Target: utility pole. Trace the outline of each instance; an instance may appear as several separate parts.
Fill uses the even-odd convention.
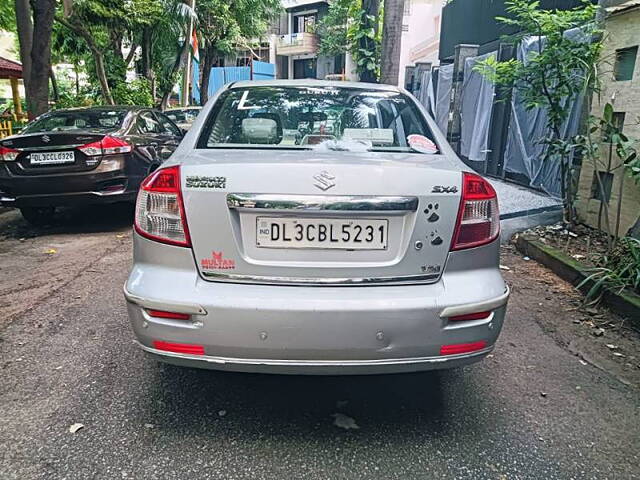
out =
[[[188,42],[189,46],[186,50],[185,68],[184,71],[182,87],[182,93],[181,106],[188,106],[190,102],[190,93],[189,89],[191,77],[191,60],[192,54],[190,46],[192,40],[193,30],[193,18],[190,17],[188,33],[185,41]],[[190,0],[189,4],[192,10],[195,12],[195,0]]]

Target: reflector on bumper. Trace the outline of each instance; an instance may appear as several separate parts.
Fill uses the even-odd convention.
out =
[[[189,344],[177,343],[162,341],[155,340],[153,343],[153,347],[158,350],[176,353],[181,353],[195,355],[204,355],[204,347],[201,345]]]
[[[450,355],[468,353],[480,350],[486,348],[486,341],[477,341],[479,342],[464,343],[460,344],[446,345],[441,346],[440,355]]]

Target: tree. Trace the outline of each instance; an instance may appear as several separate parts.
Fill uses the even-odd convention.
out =
[[[361,81],[368,82],[377,82],[380,75],[380,35],[379,0],[364,0],[360,1],[346,0],[336,0],[330,4],[328,13],[319,23],[316,30],[320,37],[320,55],[334,55],[350,53],[356,62],[356,68]]]
[[[51,37],[56,4],[54,0],[32,0],[31,4],[33,12],[33,33],[30,57],[31,63],[31,69],[28,82],[27,95],[27,101],[30,115],[37,116],[49,110],[48,99],[49,90],[48,86],[51,67]]]
[[[380,79],[381,83],[397,85],[399,76],[400,51],[401,47],[402,21],[405,0],[386,0],[384,4],[384,14],[381,59],[381,72]]]
[[[33,35],[33,28],[31,7],[28,0],[15,0],[15,19],[16,29],[20,47],[20,56],[23,72],[23,82],[25,87],[25,91],[29,93],[29,82],[31,70],[31,55]],[[5,18],[6,12],[3,12],[3,17]]]
[[[157,43],[154,51],[160,61],[156,60],[155,64],[156,70],[163,72],[160,84],[162,95],[160,102],[160,108],[165,109],[172,91],[176,83],[180,66],[189,49],[189,41],[190,25],[198,19],[197,13],[187,4],[174,0],[167,0],[165,7],[170,16],[162,20],[161,24],[166,30],[157,33],[162,37],[157,39]],[[163,51],[158,51],[158,45],[164,45]]]
[[[117,5],[111,4],[108,12],[108,7],[99,2],[80,0],[63,0],[63,11],[58,13],[56,20],[81,38],[86,44],[93,58],[96,76],[101,88],[103,98],[106,104],[113,105],[114,101],[111,92],[111,87],[108,81],[105,60],[104,32],[98,32],[92,31],[92,26],[96,25],[103,26],[107,23],[113,23],[104,20],[108,18],[115,18],[117,12]]]
[[[597,227],[608,234],[608,250],[610,251],[614,245],[614,239],[620,236],[620,223],[625,175],[629,175],[640,186],[640,161],[637,155],[636,145],[638,141],[628,138],[622,131],[622,125],[618,124],[614,117],[614,107],[612,103],[606,103],[601,115],[590,115],[586,132],[575,137],[575,146],[582,156],[584,166],[588,161],[593,168],[597,191],[601,200]],[[618,187],[618,200],[615,212],[615,223],[613,229],[610,220],[611,208],[608,199],[611,192],[607,192],[604,184],[603,177],[608,174],[612,174],[619,169],[624,170],[619,174],[620,181]]]
[[[561,179],[561,193],[564,203],[565,221],[574,220],[573,207],[574,194],[571,184],[572,175],[571,162],[573,143],[572,139],[563,137],[563,126],[567,120],[569,111],[566,107],[567,100],[581,94],[590,94],[597,86],[597,66],[602,44],[598,39],[600,32],[594,21],[598,7],[585,0],[581,7],[570,10],[540,10],[538,1],[524,0],[511,0],[506,2],[509,18],[497,17],[501,23],[515,27],[517,33],[506,40],[516,45],[527,37],[538,37],[538,49],[523,60],[514,59],[499,61],[492,58],[478,64],[476,69],[502,89],[518,89],[526,109],[543,108],[547,114],[546,125],[548,134],[540,142],[546,146],[544,161],[560,161]],[[577,40],[566,34],[570,30],[580,28],[581,38]]]
[[[202,71],[201,104],[207,103],[210,72],[216,61],[220,56],[234,52],[238,47],[252,51],[254,39],[259,39],[266,33],[271,22],[281,10],[280,0],[248,0],[233,2],[225,0],[198,0],[196,11],[198,19],[198,29],[201,36],[201,43],[203,54],[201,59],[203,67]]]
[[[194,10],[180,0],[64,0],[64,8],[56,17],[57,21],[71,31],[86,47],[85,63],[89,77],[99,84],[103,102],[107,104],[123,101],[127,103],[133,98],[147,99],[146,93],[147,87],[138,81],[131,92],[127,93],[126,72],[134,60],[140,44],[141,49],[140,69],[147,82],[153,98],[159,93],[160,97],[159,103],[165,107],[171,94],[186,46],[184,40],[187,35],[188,25],[195,17]]]

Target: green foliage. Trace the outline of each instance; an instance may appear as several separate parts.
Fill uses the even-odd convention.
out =
[[[112,91],[115,103],[119,105],[153,106],[154,100],[151,92],[151,88],[147,79],[140,78],[130,82],[123,82],[117,85]]]
[[[630,237],[625,237],[620,239],[612,251],[606,255],[601,260],[600,265],[593,269],[591,274],[582,282],[577,286],[580,288],[586,285],[591,285],[586,297],[587,301],[598,302],[606,288],[619,292],[626,288],[640,294],[640,240]]]
[[[267,31],[271,22],[280,13],[282,8],[279,0],[246,0],[230,2],[226,0],[199,0],[196,4],[196,10],[198,17],[198,30],[201,35],[201,47],[222,54],[232,53],[237,48],[251,48],[254,40],[262,37]]]
[[[9,111],[14,112],[16,111],[15,106],[13,99],[8,99],[4,102],[0,102],[0,113],[7,111],[5,110],[11,110]],[[22,110],[23,112],[27,111],[27,108],[26,99],[22,98],[21,100],[21,104]]]
[[[522,61],[514,59],[499,61],[491,57],[477,67],[478,71],[493,81],[496,85],[509,88],[515,87],[519,92],[527,109],[544,108],[548,111],[548,126],[558,137],[561,125],[566,121],[569,111],[563,106],[566,99],[587,89],[595,86],[598,60],[602,46],[600,41],[588,41],[600,33],[595,23],[597,7],[587,1],[579,8],[564,11],[556,10],[540,10],[538,1],[522,0],[509,0],[507,4],[507,11],[513,16],[509,18],[499,17],[495,19],[506,25],[515,26],[519,32],[507,40],[515,44],[530,36],[545,37],[544,45],[539,41],[539,48]],[[575,41],[567,37],[566,32],[575,28],[581,28],[585,41]]]
[[[59,99],[54,105],[54,109],[62,109],[80,107],[87,107],[92,106],[98,104],[92,96],[84,94],[75,95],[74,93],[70,92],[61,92]]]
[[[357,14],[356,22],[347,30],[347,38],[349,43],[355,49],[352,53],[357,66],[357,70],[360,74],[367,72],[371,73],[374,78],[378,79],[380,76],[380,64],[381,36],[376,34],[375,24],[377,20],[374,16],[370,15],[364,10],[360,10]]]
[[[14,32],[16,31],[16,22],[15,7],[14,0],[0,0],[0,30],[4,30]]]
[[[590,115],[589,119],[588,128],[585,134],[575,135],[573,147],[581,154],[584,163],[589,162],[595,172],[602,172],[611,173],[620,168],[624,168],[629,175],[640,185],[640,162],[638,158],[636,146],[637,141],[629,138],[622,131],[622,126],[617,124],[614,118],[614,108],[612,103],[606,103],[601,116]],[[598,218],[598,227],[602,229],[602,221],[604,215],[604,224],[609,235],[618,235],[619,220],[614,232],[609,223],[609,202],[601,202]],[[606,198],[605,188],[599,173],[596,177],[598,190],[601,198]],[[619,216],[622,200],[620,196],[617,207]],[[619,162],[614,162],[614,154]],[[612,246],[611,237],[609,241]]]
[[[317,24],[315,30],[320,37],[319,54],[329,56],[343,54],[351,50],[348,40],[348,34],[349,26],[355,24],[357,13],[361,7],[361,1],[343,0],[336,0],[331,2],[327,13]]]
[[[319,53],[323,55],[333,55],[351,53],[356,63],[358,73],[365,74],[369,73],[375,78],[379,78],[380,72],[381,30],[379,26],[382,16],[379,11],[378,18],[368,14],[366,10],[362,8],[362,1],[344,0],[336,0],[330,4],[328,13],[318,24],[316,31],[321,37]]]

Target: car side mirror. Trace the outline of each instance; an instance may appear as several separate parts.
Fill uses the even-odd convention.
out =
[[[184,128],[180,128],[180,131],[183,137],[188,133],[188,129]]]

